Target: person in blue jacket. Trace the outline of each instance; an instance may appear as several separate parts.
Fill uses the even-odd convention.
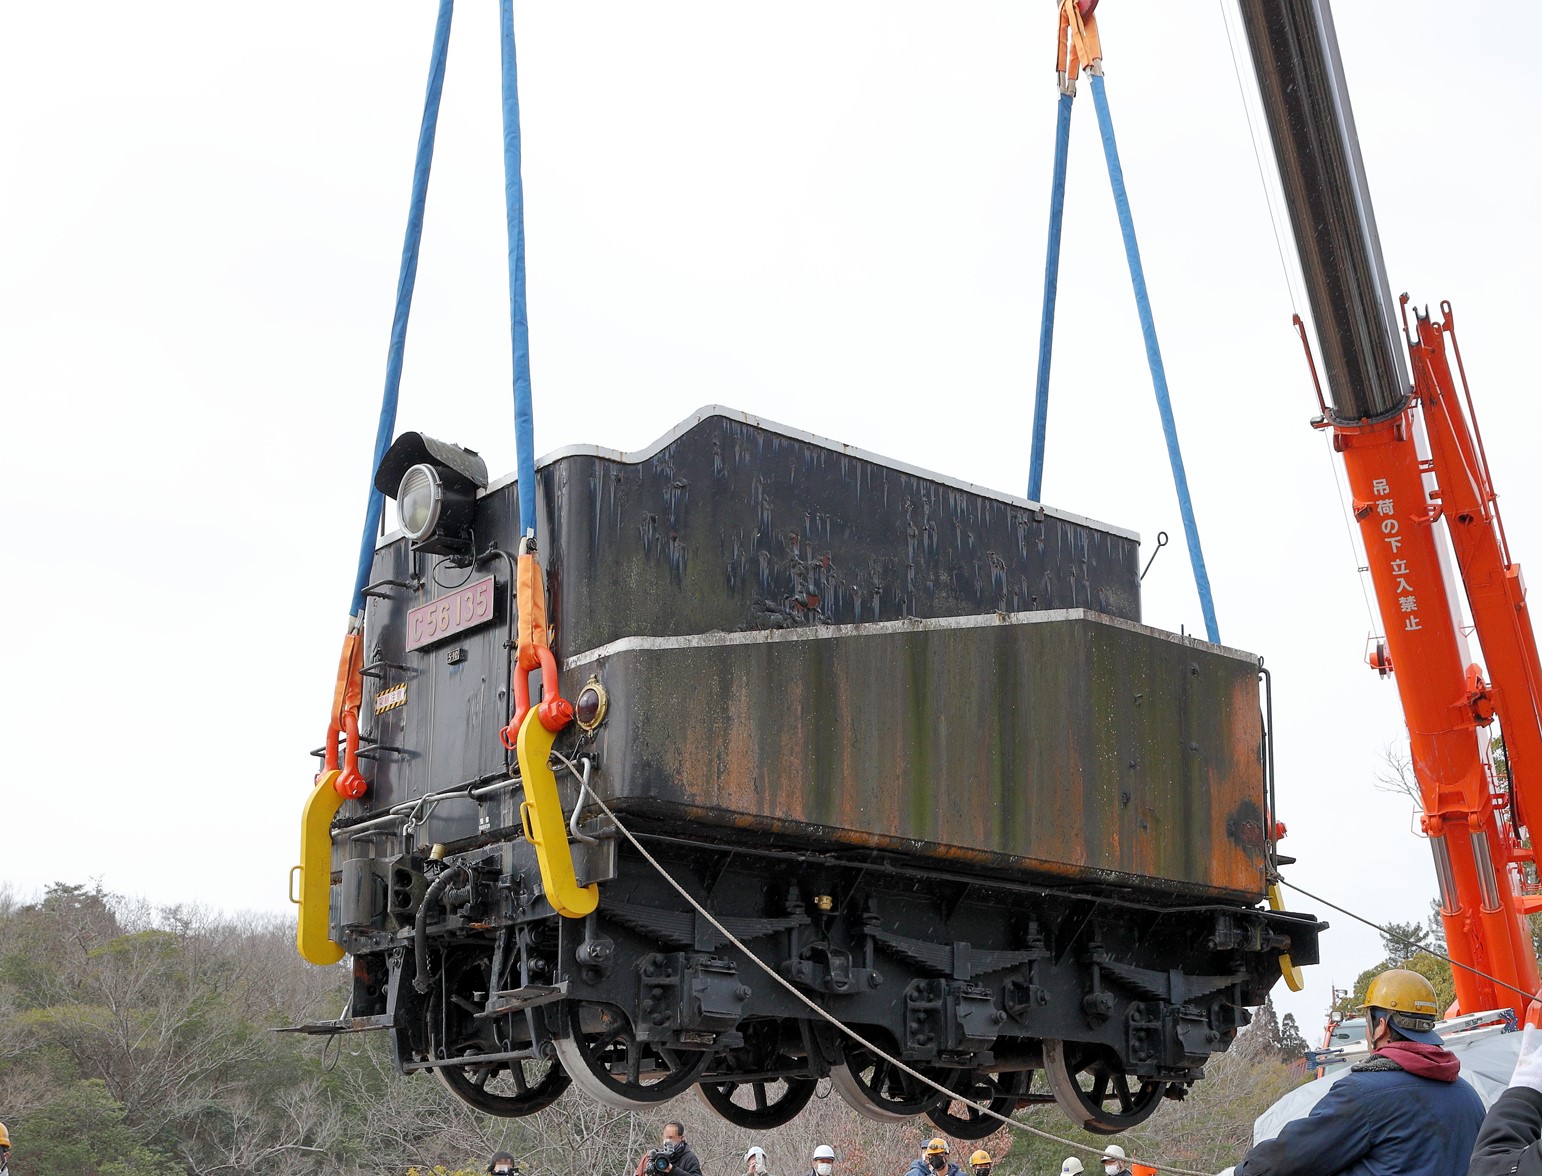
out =
[[[949,1159],[950,1148],[946,1140],[941,1137],[933,1137],[926,1143],[922,1157],[915,1160],[906,1171],[905,1176],[963,1176],[962,1170]]]
[[[1254,1146],[1234,1171],[1237,1176],[1465,1176],[1485,1110],[1477,1094],[1459,1075],[1460,1063],[1433,1030],[1439,1013],[1434,988],[1426,978],[1406,969],[1390,969],[1373,979],[1365,999],[1366,1038],[1372,1052],[1338,1080],[1305,1118],[1289,1122],[1275,1139]]]

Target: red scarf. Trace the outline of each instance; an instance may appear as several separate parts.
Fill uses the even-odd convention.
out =
[[[1394,1039],[1388,1042],[1370,1056],[1383,1056],[1394,1062],[1404,1070],[1417,1076],[1449,1083],[1456,1081],[1460,1070],[1460,1062],[1454,1054],[1440,1046]]]

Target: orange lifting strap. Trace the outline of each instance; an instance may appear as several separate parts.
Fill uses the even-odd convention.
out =
[[[531,551],[518,556],[516,585],[518,614],[517,639],[520,668],[527,671],[538,668],[537,648],[549,648],[542,571],[537,556]]]
[[[341,770],[332,783],[338,794],[347,799],[356,799],[364,795],[367,785],[358,767],[359,731],[359,714],[362,703],[363,640],[356,621],[352,621],[342,647],[335,686],[325,753],[323,772],[339,772],[339,739],[344,741]]]
[[[539,667],[542,677],[542,701],[536,709],[540,724],[548,731],[555,733],[571,722],[574,713],[572,704],[560,696],[557,664],[549,642],[542,572],[532,541],[527,538],[521,545],[516,574],[517,620],[517,670],[514,676],[514,712],[508,725],[500,731],[500,738],[506,748],[516,750],[521,725],[530,707],[528,674]]]
[[[1093,75],[1101,74],[1101,48],[1094,13],[1098,0],[1061,0],[1057,48],[1057,71],[1063,91],[1074,95],[1076,81],[1083,66]]]

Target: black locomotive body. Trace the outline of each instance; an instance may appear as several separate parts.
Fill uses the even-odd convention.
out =
[[[643,454],[566,450],[540,463],[536,505],[563,696],[579,701],[579,719],[556,736],[553,760],[577,885],[599,896],[592,912],[568,918],[545,886],[517,760],[498,737],[512,710],[518,484],[481,487],[436,540],[389,537],[377,549],[365,629],[364,798],[344,804],[333,823],[327,937],[354,957],[351,1015],[317,1031],[387,1029],[403,1071],[430,1069],[473,1106],[504,1116],[538,1111],[572,1085],[618,1106],[641,1107],[695,1087],[716,1110],[747,1128],[775,1126],[798,1112],[824,1077],[861,1112],[886,1119],[925,1114],[955,1136],[980,1137],[999,1126],[960,1100],[983,1101],[1001,1113],[1050,1098],[1092,1130],[1121,1131],[1188,1088],[1280,977],[1283,957],[1314,963],[1319,922],[1264,906],[1273,845],[1256,659],[1139,624],[1138,542],[1131,534],[905,467],[723,409],[705,409]],[[381,469],[388,483],[404,460],[442,466],[446,483],[480,481],[475,456],[407,434]],[[914,1079],[884,1054],[940,1083],[952,1096]]]

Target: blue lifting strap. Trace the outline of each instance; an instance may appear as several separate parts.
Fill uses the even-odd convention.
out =
[[[1218,629],[1208,575],[1202,551],[1182,457],[1162,359],[1145,280],[1102,76],[1092,75],[1091,84],[1108,169],[1121,228],[1149,365],[1165,438],[1195,580],[1209,642],[1219,643]]]
[[[512,0],[500,0],[502,99],[510,308],[517,473],[521,536],[534,536],[536,525],[535,461],[526,292],[524,222],[518,92]]]
[[[409,211],[399,273],[397,294],[388,354],[386,378],[369,481],[370,488],[349,615],[361,615],[365,605],[364,589],[368,586],[383,506],[383,495],[374,486],[373,477],[393,439],[407,329],[415,283],[424,215],[453,11],[453,0],[440,0],[412,183]]]
[[[1062,92],[1058,105],[1056,139],[1042,310],[1029,477],[1027,497],[1037,503],[1041,493],[1047,422],[1049,385],[1058,281],[1073,95]]]

